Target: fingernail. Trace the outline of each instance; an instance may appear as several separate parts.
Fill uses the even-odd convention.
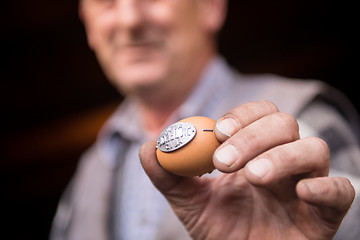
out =
[[[224,118],[216,123],[216,127],[218,131],[219,131],[223,134],[229,137],[230,137],[237,131],[239,127],[237,122],[232,118]]]
[[[229,144],[221,148],[215,152],[215,158],[220,162],[231,168],[234,166],[238,159],[238,152],[236,148],[233,145]]]
[[[267,159],[265,158],[261,158],[263,159],[254,160],[249,162],[247,165],[248,170],[261,179],[263,179],[270,171],[272,166],[271,162]]]

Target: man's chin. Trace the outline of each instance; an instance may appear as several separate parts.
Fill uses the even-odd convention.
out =
[[[138,69],[133,69],[126,74],[125,75],[125,71],[115,77],[114,84],[121,89],[123,93],[128,94],[143,94],[149,91],[155,91],[161,88],[165,81],[166,78],[164,73],[157,72],[152,68],[140,68]]]

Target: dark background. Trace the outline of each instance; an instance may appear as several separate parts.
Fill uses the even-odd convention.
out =
[[[3,223],[1,235],[11,239],[47,239],[50,225],[59,198],[75,169],[79,156],[94,140],[99,127],[114,108],[121,98],[106,80],[97,63],[93,53],[88,49],[83,27],[77,16],[77,1],[71,0],[49,1],[45,0],[19,1],[4,1],[1,8],[1,68],[0,73],[1,83],[1,100],[0,144],[3,157],[0,162],[1,218]],[[229,15],[226,25],[219,37],[220,50],[231,63],[242,72],[253,73],[271,72],[291,77],[320,79],[342,90],[359,110],[360,100],[356,85],[355,64],[355,33],[358,29],[353,12],[355,8],[349,1],[315,0],[289,1],[284,0],[274,1],[260,0],[242,1],[230,0]]]

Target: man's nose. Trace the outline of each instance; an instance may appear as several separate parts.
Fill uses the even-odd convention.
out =
[[[142,1],[136,0],[121,0],[116,2],[116,21],[119,26],[126,28],[133,28],[137,27],[141,24],[144,19],[144,7],[142,3]]]

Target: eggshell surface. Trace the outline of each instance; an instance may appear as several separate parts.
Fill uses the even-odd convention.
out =
[[[213,155],[216,149],[220,146],[220,142],[216,139],[214,131],[216,122],[212,119],[201,116],[195,116],[180,120],[179,122],[190,123],[196,128],[196,134],[194,138],[183,146],[174,151],[168,152],[164,152],[159,149],[156,149],[156,153],[158,161],[163,168],[172,173],[181,176],[200,176],[206,173],[213,171],[215,167],[214,166],[212,160]]]

